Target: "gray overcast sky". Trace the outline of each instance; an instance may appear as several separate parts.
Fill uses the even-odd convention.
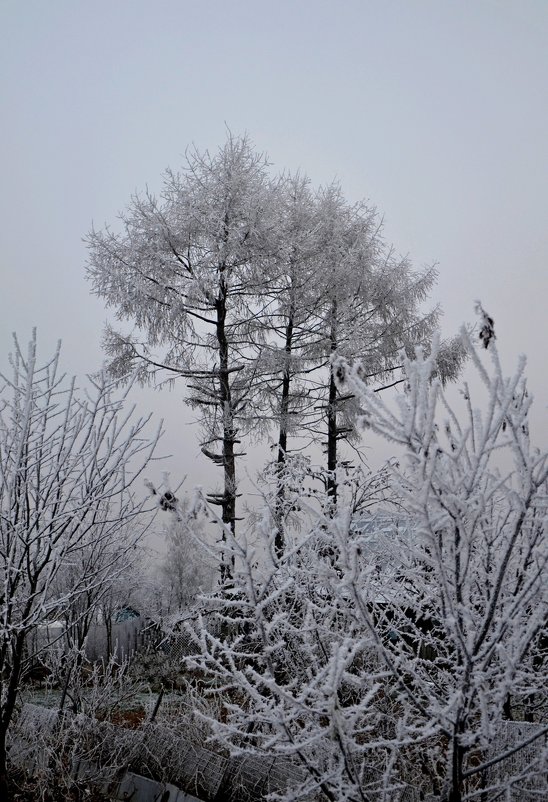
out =
[[[137,188],[159,189],[163,169],[180,165],[187,145],[215,148],[224,141],[226,123],[234,133],[248,132],[258,149],[267,151],[277,170],[303,168],[316,184],[339,178],[349,199],[368,198],[385,216],[385,236],[419,265],[438,261],[441,277],[434,297],[445,307],[444,330],[448,334],[473,317],[473,301],[479,297],[494,317],[504,362],[511,368],[518,353],[528,353],[530,384],[536,397],[535,430],[544,444],[548,389],[546,363],[548,135],[548,0],[231,0],[0,0],[1,173],[0,248],[2,267],[0,342],[3,355],[9,350],[12,330],[24,339],[37,324],[44,356],[61,337],[67,371],[83,373],[95,370],[101,362],[100,339],[105,313],[102,303],[91,297],[83,275],[86,252],[82,239],[92,223],[112,222]],[[194,433],[181,422],[189,420],[179,394],[145,396],[167,420],[166,448],[179,454],[170,467],[206,484],[211,468],[198,452]]]

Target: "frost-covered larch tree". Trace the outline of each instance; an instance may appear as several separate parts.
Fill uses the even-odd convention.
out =
[[[149,194],[135,198],[122,217],[123,231],[92,231],[88,238],[90,257],[87,271],[95,292],[115,310],[118,320],[131,322],[135,327],[131,334],[107,330],[106,347],[111,359],[110,369],[118,376],[130,375],[136,368],[141,381],[150,381],[157,373],[172,379],[182,377],[188,380],[189,403],[199,410],[203,431],[202,452],[223,470],[223,489],[209,496],[209,501],[222,507],[222,522],[235,532],[237,487],[236,464],[241,437],[256,425],[258,418],[253,411],[256,364],[249,357],[250,334],[257,313],[253,305],[262,282],[261,266],[268,240],[267,216],[268,194],[264,157],[253,150],[248,140],[229,135],[224,146],[215,154],[191,152],[181,173],[167,172],[159,199]],[[230,566],[221,561],[221,573],[230,572]]]
[[[240,444],[248,434],[263,435],[269,426],[277,430],[276,457],[277,494],[274,513],[279,553],[283,551],[283,512],[292,506],[284,499],[284,475],[289,454],[288,440],[298,433],[311,441],[325,440],[326,465],[322,475],[332,510],[336,507],[340,440],[354,436],[355,399],[339,395],[330,365],[335,352],[365,360],[371,382],[396,381],[399,349],[428,342],[439,314],[437,308],[423,313],[420,307],[435,281],[435,269],[414,270],[407,259],[396,259],[381,241],[377,211],[363,203],[349,204],[336,184],[313,192],[305,175],[269,177],[263,156],[253,151],[247,139],[230,136],[216,155],[191,153],[181,174],[167,173],[159,199],[148,194],[135,198],[122,216],[123,231],[92,231],[89,237],[89,275],[95,292],[113,308],[118,319],[135,325],[132,332],[107,330],[106,345],[112,371],[120,378],[137,370],[141,381],[183,378],[187,381],[188,402],[201,413],[203,453],[223,470],[223,489],[208,496],[212,503],[221,505],[223,522],[236,532],[237,458],[244,455]],[[461,353],[455,346],[439,364],[446,378],[459,371]],[[222,563],[222,574],[232,567]]]
[[[369,383],[377,388],[401,382],[401,348],[411,352],[418,343],[427,346],[439,319],[440,308],[423,311],[421,307],[436,281],[436,269],[415,270],[407,258],[398,258],[382,239],[382,226],[375,208],[362,202],[349,205],[337,183],[313,192],[305,175],[283,176],[276,188],[276,212],[275,237],[277,245],[268,261],[264,293],[270,301],[262,320],[264,328],[261,361],[265,375],[272,374],[265,388],[278,429],[276,526],[278,530],[277,552],[283,551],[284,481],[291,459],[289,438],[300,440],[296,448],[302,450],[304,442],[324,442],[326,456],[324,474],[328,505],[335,509],[337,501],[337,470],[341,467],[340,440],[355,439],[358,406],[352,394],[340,395],[330,365],[335,353],[362,360]],[[456,338],[444,344],[437,367],[445,381],[456,377],[463,362],[463,352]]]
[[[134,496],[133,488],[152,455],[159,435],[148,438],[144,432],[148,419],[135,419],[132,409],[124,408],[124,398],[115,398],[104,374],[90,380],[88,392],[79,394],[74,379],[67,381],[59,366],[59,350],[43,365],[37,362],[35,333],[26,352],[21,349],[17,340],[11,360],[12,374],[0,376],[0,798],[7,799],[6,738],[12,720],[21,684],[34,656],[26,649],[39,627],[68,616],[75,627],[79,618],[69,613],[78,609],[83,618],[89,606],[84,601],[116,581],[123,560],[116,540],[129,525],[137,533],[143,506]],[[72,582],[65,582],[67,572],[71,573]]]
[[[376,209],[361,202],[351,205],[346,201],[338,185],[332,185],[319,192],[318,201],[323,276],[326,284],[322,326],[323,335],[321,372],[310,375],[315,380],[318,402],[323,412],[322,421],[326,445],[327,493],[333,509],[337,506],[337,471],[341,462],[338,444],[341,440],[356,439],[356,421],[359,405],[354,395],[339,393],[331,363],[336,355],[359,359],[364,369],[364,378],[376,391],[402,382],[400,352],[412,353],[420,343],[427,348],[439,321],[441,311],[438,306],[426,311],[422,307],[435,283],[438,273],[434,267],[415,269],[409,259],[400,257],[382,240],[382,226]],[[437,370],[445,382],[456,378],[464,362],[464,353],[458,337],[444,342],[437,364]]]
[[[276,528],[275,547],[278,554],[283,554],[285,519],[293,504],[287,493],[289,473],[293,470],[292,457],[288,449],[288,439],[308,434],[301,424],[312,416],[317,417],[315,397],[311,395],[305,378],[316,367],[322,335],[321,309],[325,299],[325,284],[320,269],[317,204],[308,178],[301,174],[283,176],[274,183],[273,225],[274,237],[270,257],[265,263],[264,297],[267,302],[258,321],[262,336],[256,340],[263,379],[260,390],[266,414],[276,432],[275,459],[271,467],[276,486],[273,516]]]

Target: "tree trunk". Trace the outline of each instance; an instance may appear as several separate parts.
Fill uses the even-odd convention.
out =
[[[7,754],[6,745],[7,734],[12,720],[18,693],[22,670],[22,661],[25,645],[25,633],[20,631],[15,640],[13,652],[13,659],[0,715],[0,800],[7,800],[8,796]],[[28,614],[30,605],[27,605]]]
[[[113,649],[112,626],[112,617],[109,610],[107,615],[104,616],[104,620],[106,631],[107,660],[110,660],[113,654]]]
[[[327,412],[327,493],[330,512],[334,513],[337,503],[337,481],[336,477],[337,461],[337,442],[338,438],[337,415],[337,390],[332,369],[330,367],[329,382],[329,390]],[[337,301],[333,299],[331,313],[330,346],[330,351],[332,356],[337,349],[337,328],[336,324],[337,308]]]
[[[224,490],[221,505],[223,523],[235,537],[236,503],[236,479],[234,445],[236,434],[232,403],[229,366],[229,346],[226,334],[227,288],[223,273],[225,268],[221,268],[221,275],[219,285],[219,292],[216,303],[217,319],[216,331],[219,353],[219,362],[220,402],[222,418],[222,448],[224,475]],[[229,580],[233,577],[234,557],[227,563],[224,551],[221,556],[221,580]],[[226,542],[226,533],[223,529],[221,541]]]
[[[280,423],[278,443],[277,466],[277,488],[275,512],[276,531],[275,540],[275,551],[278,558],[283,555],[285,544],[285,537],[283,516],[284,508],[286,476],[285,471],[287,448],[287,433],[289,422],[289,401],[291,377],[291,370],[290,361],[292,349],[293,329],[293,310],[291,308],[286,328],[285,345],[285,358],[282,385],[282,394],[280,404]]]
[[[447,802],[462,802],[463,784],[463,767],[466,750],[460,743],[459,733],[465,729],[461,722],[454,733],[452,741],[451,770],[450,786],[448,795]]]
[[[332,371],[330,374],[327,422],[328,429],[327,434],[327,494],[331,511],[335,512],[337,501],[337,482],[336,478],[337,460],[337,441],[338,437],[337,426],[337,416],[336,407],[337,391]]]
[[[4,800],[8,800],[8,785],[7,764],[6,741],[7,733],[2,723],[0,726],[0,799]]]

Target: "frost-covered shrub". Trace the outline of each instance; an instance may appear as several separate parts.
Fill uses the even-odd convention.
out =
[[[451,802],[478,797],[493,801],[501,791],[520,801],[512,790],[529,770],[531,784],[541,787],[545,761],[547,677],[546,648],[548,542],[546,537],[547,457],[529,443],[528,415],[531,403],[523,378],[523,360],[513,378],[504,377],[492,335],[486,340],[488,368],[465,330],[461,335],[488,396],[483,413],[473,407],[468,386],[464,386],[465,417],[455,414],[436,375],[436,350],[404,359],[407,382],[395,412],[365,386],[360,367],[340,360],[335,364],[339,387],[359,398],[363,424],[406,450],[406,461],[390,467],[391,484],[408,524],[401,526],[401,511],[389,527],[386,515],[357,520],[350,506],[322,517],[280,556],[272,547],[273,531],[267,515],[245,545],[227,537],[240,570],[236,580],[221,590],[214,601],[217,619],[225,623],[213,632],[204,619],[200,653],[189,662],[210,679],[210,692],[223,700],[223,716],[211,721],[215,736],[234,752],[289,755],[305,769],[305,777],[282,798],[301,800],[312,794],[328,800],[399,800],[404,789]],[[508,750],[500,734],[509,718],[533,718],[537,726]],[[528,770],[517,756],[512,771],[492,769],[524,751],[528,762],[533,743],[538,757]]]
[[[67,380],[60,367],[60,346],[51,358],[39,363],[35,331],[26,351],[15,338],[10,374],[0,376],[0,643],[0,797],[6,797],[6,740],[25,675],[44,652],[56,647],[60,641],[79,644],[74,631],[96,612],[103,595],[115,584],[127,564],[127,556],[145,528],[139,521],[145,505],[134,496],[134,482],[151,458],[159,433],[148,440],[145,434],[147,419],[137,419],[124,406],[124,397],[115,397],[113,384],[103,373],[88,380],[86,391],[79,392],[75,379]],[[35,636],[51,627],[60,635],[41,641]]]

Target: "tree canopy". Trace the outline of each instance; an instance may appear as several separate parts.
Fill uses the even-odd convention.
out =
[[[107,228],[90,232],[88,274],[95,292],[113,308],[119,320],[131,323],[130,331],[107,329],[105,340],[111,371],[120,378],[136,371],[141,381],[181,377],[187,382],[187,402],[197,410],[202,427],[201,451],[223,470],[223,491],[209,494],[209,501],[222,507],[222,521],[234,533],[236,525],[237,461],[244,453],[242,443],[250,434],[260,437],[276,431],[278,490],[275,515],[280,553],[283,549],[283,473],[294,436],[324,441],[326,454],[324,478],[331,507],[337,502],[338,441],[353,436],[357,409],[352,397],[339,394],[330,366],[335,353],[362,359],[369,382],[397,383],[401,348],[410,352],[417,343],[428,343],[441,314],[437,306],[423,313],[421,307],[436,279],[434,267],[417,270],[382,241],[382,225],[376,209],[361,202],[350,205],[337,184],[313,190],[305,175],[271,176],[265,156],[255,151],[247,138],[230,135],[216,154],[191,152],[181,173],[167,172],[159,198],[148,193],[134,197],[124,215],[120,232]],[[454,342],[439,365],[446,378],[456,374],[463,356]]]

